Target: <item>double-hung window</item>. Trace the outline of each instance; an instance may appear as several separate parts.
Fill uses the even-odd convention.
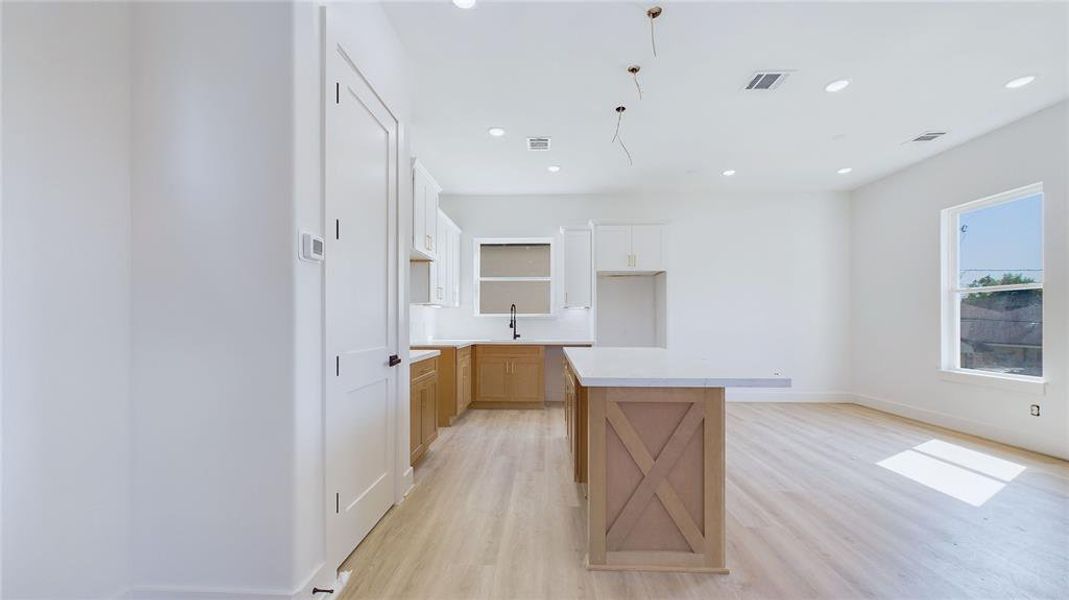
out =
[[[1043,191],[1040,183],[943,210],[944,242],[943,368],[948,371],[991,375],[1024,380],[1036,380],[1043,376]]]
[[[475,240],[474,289],[475,315],[508,315],[513,304],[518,314],[528,316],[547,316],[552,314],[553,262],[553,247],[552,238],[484,238]]]

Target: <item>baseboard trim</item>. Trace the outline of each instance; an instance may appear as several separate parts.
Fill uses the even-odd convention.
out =
[[[726,402],[781,403],[850,403],[854,401],[854,395],[846,392],[836,391],[804,391],[788,389],[764,389],[728,388],[726,392]]]
[[[127,600],[234,600],[242,599],[247,600],[296,600],[298,592],[282,590],[228,588],[203,588],[180,586],[136,586],[129,589],[123,598]]]
[[[862,406],[938,427],[944,428],[955,432],[978,437],[991,441],[1042,454],[1063,460],[1069,460],[1069,453],[1064,449],[1036,444],[1034,440],[1027,438],[1024,434],[993,425],[919,407],[861,394],[853,394],[853,403]]]
[[[144,585],[131,587],[118,597],[124,600],[246,600],[301,600],[311,597],[311,590],[315,587],[335,589],[335,597],[346,586],[348,578],[337,577],[326,564],[321,563],[293,590],[283,590],[236,588],[220,588],[185,586],[158,586]]]

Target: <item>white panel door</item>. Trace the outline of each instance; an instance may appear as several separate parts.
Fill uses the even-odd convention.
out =
[[[663,232],[663,225],[632,225],[631,230],[631,250],[633,267],[638,270],[645,271],[659,271],[664,269]]]
[[[631,269],[630,264],[631,230],[629,226],[602,225],[596,228],[596,267],[598,271],[625,271]]]
[[[329,229],[325,265],[325,448],[326,532],[328,559],[332,566],[340,565],[394,502],[397,388],[390,357],[397,352],[396,326],[397,322],[397,123],[338,44],[328,43],[326,60],[328,91],[325,112],[325,212]]]
[[[591,260],[592,256],[591,241],[591,231],[584,229],[569,229],[564,231],[564,304],[565,308],[589,307],[591,303]]]

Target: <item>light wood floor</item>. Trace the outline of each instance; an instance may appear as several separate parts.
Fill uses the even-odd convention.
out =
[[[1069,598],[1069,463],[979,440],[852,405],[828,404],[730,404],[728,412],[727,551],[731,575],[595,572],[584,570],[585,506],[581,491],[572,483],[560,407],[539,411],[471,411],[439,437],[416,474],[417,485],[403,504],[391,511],[346,562],[353,575],[342,598],[548,598],[1045,598]],[[940,439],[1023,465],[1027,469],[980,507],[975,507],[874,464],[930,439]]]

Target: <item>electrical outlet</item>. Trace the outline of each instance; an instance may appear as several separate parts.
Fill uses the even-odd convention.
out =
[[[1035,416],[1036,417],[1040,416],[1040,406],[1037,404],[1032,404],[1030,408],[1030,412],[1031,416]]]

